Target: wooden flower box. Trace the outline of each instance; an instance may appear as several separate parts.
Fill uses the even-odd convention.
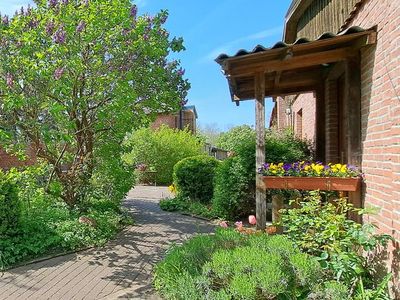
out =
[[[263,179],[266,189],[286,189],[309,190],[339,191],[344,191],[353,192],[358,191],[361,185],[361,177],[352,178],[330,177],[294,177],[289,176],[285,177],[269,176],[263,176]]]

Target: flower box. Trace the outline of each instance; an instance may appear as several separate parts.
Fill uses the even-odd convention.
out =
[[[284,177],[272,176],[263,176],[263,180],[266,188],[269,189],[286,189],[309,190],[339,191],[343,191],[354,192],[360,189],[361,182],[361,178],[359,177],[348,178],[336,177],[302,177],[288,176]]]

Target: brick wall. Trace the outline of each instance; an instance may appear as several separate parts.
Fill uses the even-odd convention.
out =
[[[16,157],[6,153],[6,151],[0,147],[0,169],[8,170],[9,169],[13,167],[19,167],[34,164],[36,161],[36,157],[34,151],[30,149],[27,154],[30,158],[25,161],[21,161]]]
[[[315,97],[313,93],[307,93],[305,94],[301,94],[297,97],[292,106],[292,117],[294,118],[293,122],[294,126],[294,132],[297,133],[301,131],[301,139],[302,138],[310,140],[313,142],[315,141],[315,134],[316,132],[315,127],[316,105],[316,101]],[[299,121],[299,120],[301,117],[301,125]],[[299,115],[301,110],[301,116]],[[301,130],[299,127],[301,126]]]
[[[179,114],[162,114],[158,115],[155,121],[151,124],[151,128],[156,129],[160,127],[162,125],[166,125],[171,128],[179,128]],[[196,122],[195,115],[193,111],[183,111],[183,126],[184,128],[188,127],[191,132],[196,133]]]
[[[400,29],[400,0],[385,0],[375,1],[369,0],[362,6],[350,25],[357,25],[366,28],[378,25],[378,38],[376,46],[363,49],[361,53],[362,79],[361,93],[362,101],[362,139],[363,143],[362,168],[366,178],[365,205],[378,207],[382,210],[378,215],[369,217],[369,221],[375,222],[383,232],[392,234],[396,239],[400,241]]]

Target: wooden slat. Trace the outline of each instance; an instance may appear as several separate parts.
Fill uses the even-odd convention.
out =
[[[227,71],[230,76],[245,76],[251,74],[255,74],[261,72],[273,72],[287,70],[293,70],[299,68],[304,68],[324,64],[332,63],[344,60],[349,57],[356,55],[355,51],[351,47],[346,47],[333,50],[310,54],[294,57],[290,59],[284,60],[277,60],[260,62],[252,64],[247,64]]]
[[[258,168],[262,166],[265,162],[265,77],[264,73],[257,73],[255,80],[255,93],[256,103],[255,107],[256,129],[256,171],[256,207],[257,229],[264,230],[266,226],[266,191],[264,183],[260,174],[258,174]]]

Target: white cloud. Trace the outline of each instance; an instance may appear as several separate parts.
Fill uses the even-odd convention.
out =
[[[241,43],[251,41],[258,41],[263,39],[281,34],[283,30],[282,25],[277,27],[273,27],[263,31],[254,33],[237,39],[224,44],[212,50],[206,55],[200,59],[200,62],[208,62],[214,60],[219,54],[224,53],[232,52],[239,49],[234,49],[234,47],[240,46]]]

